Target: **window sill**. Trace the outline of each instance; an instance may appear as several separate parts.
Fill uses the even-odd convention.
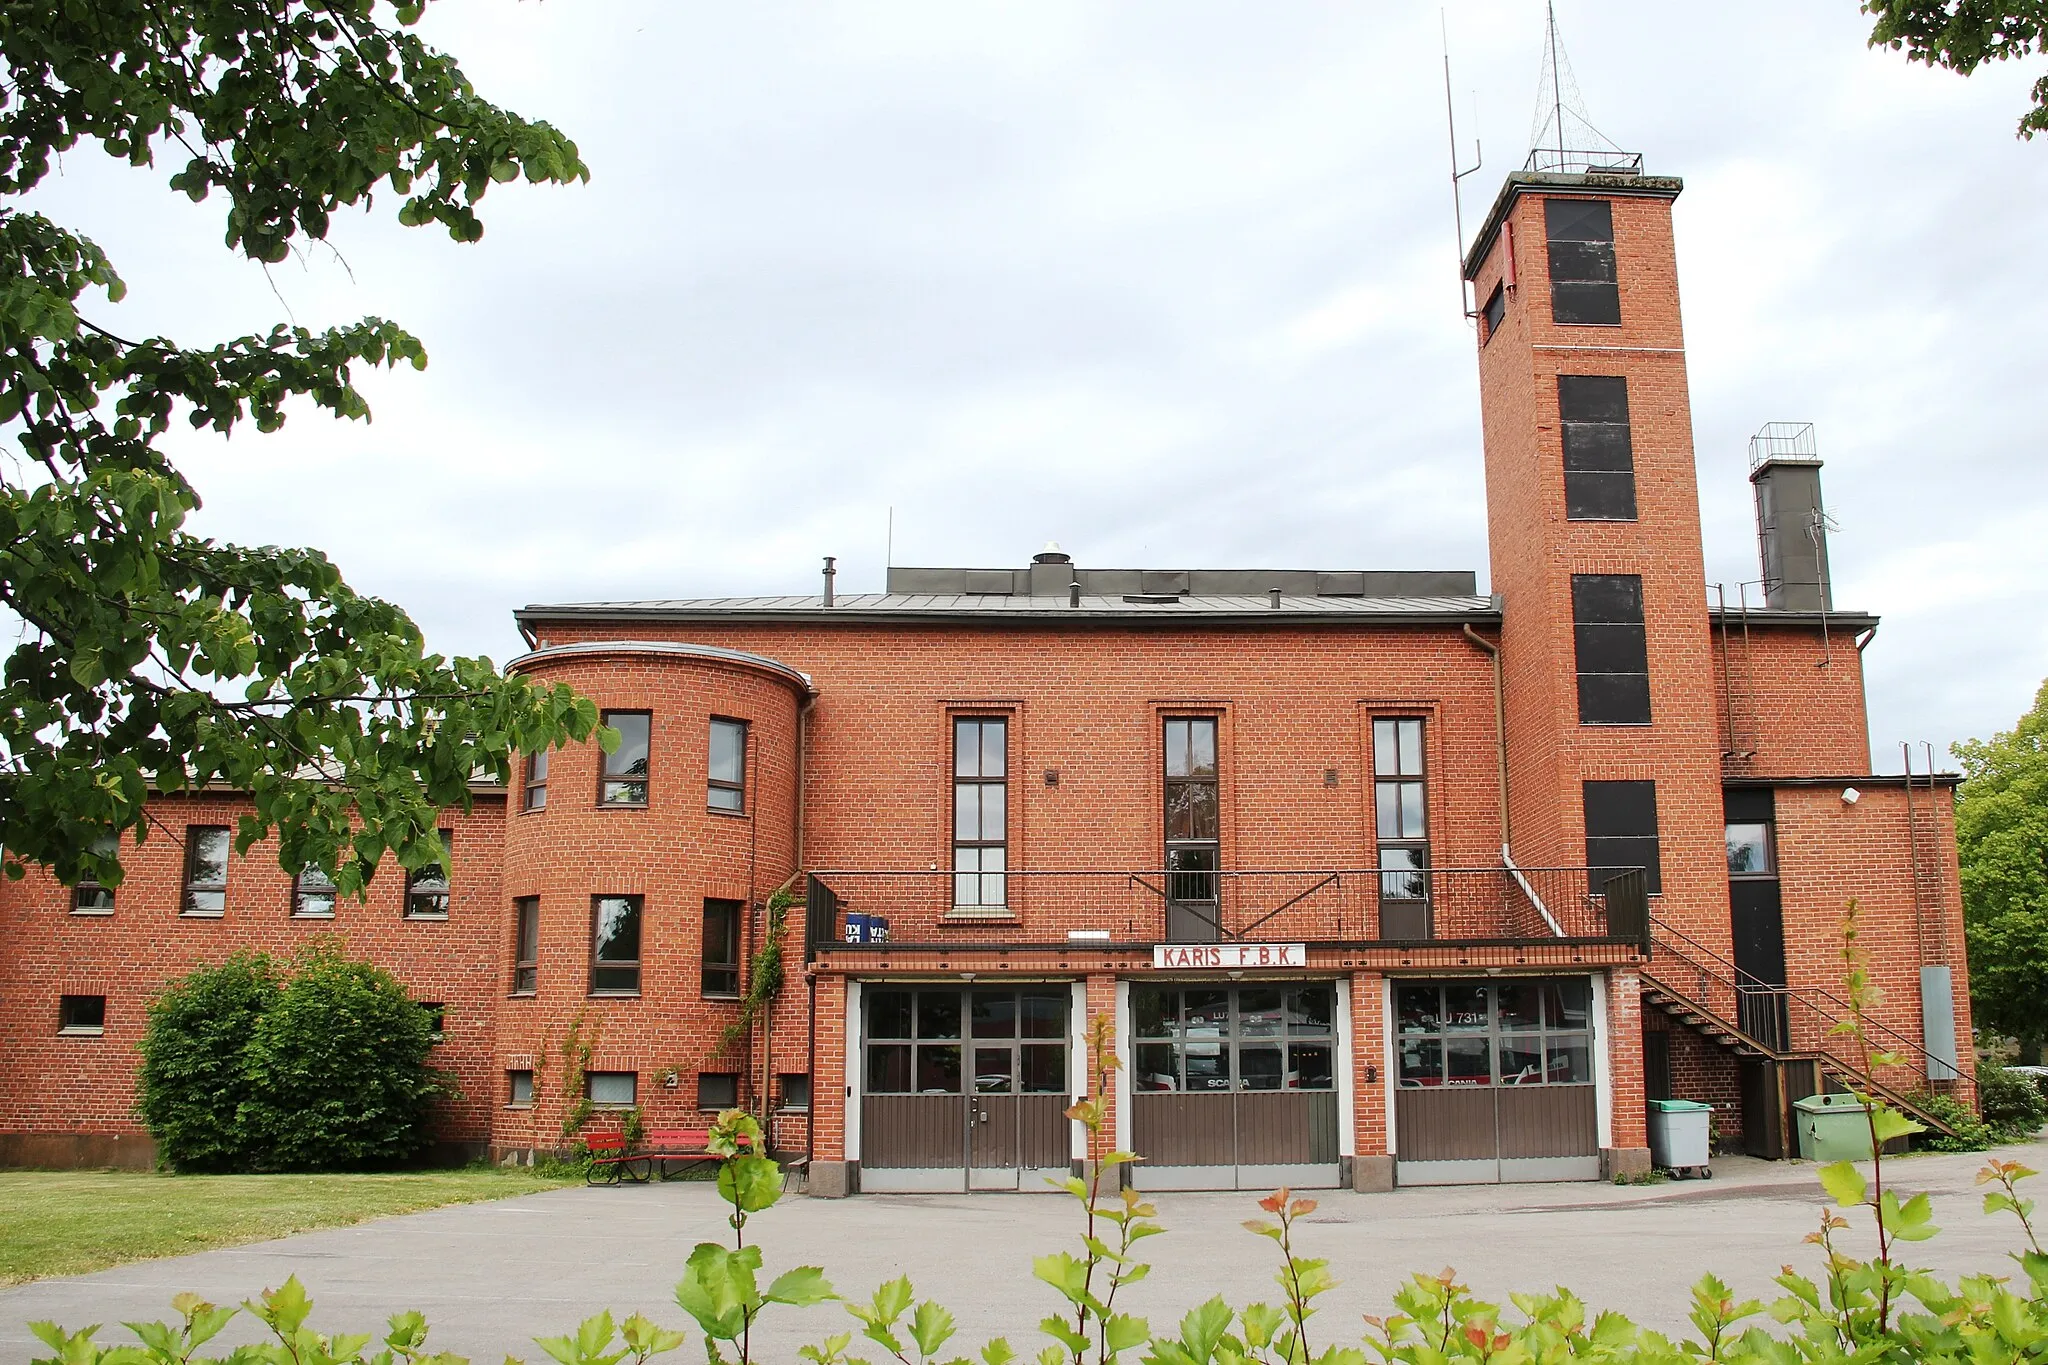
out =
[[[707,806],[707,813],[734,819],[748,819],[752,812],[743,809],[735,810],[711,806]]]
[[[729,993],[722,993],[700,992],[700,999],[709,1002],[723,1004],[737,1004],[743,999],[742,995],[737,992]]]
[[[537,990],[529,990],[527,991],[515,991],[508,993],[507,999],[532,999],[537,998]]]
[[[641,998],[642,993],[636,990],[632,991],[622,991],[618,990],[606,991],[593,990],[588,993],[591,999],[636,999]]]
[[[451,918],[445,911],[440,913],[408,913],[402,917],[408,921],[444,922]]]
[[[225,910],[184,910],[180,912],[180,918],[197,919],[219,919],[224,918]]]
[[[595,809],[602,811],[611,810],[644,811],[650,809],[650,802],[609,802],[601,801],[595,804]]]
[[[506,1110],[517,1111],[528,1111],[532,1110],[534,1106],[530,1101],[525,1103],[508,1103],[501,1107]]]
[[[104,1027],[68,1027],[59,1029],[59,1037],[100,1037],[104,1035]]]
[[[1016,913],[1008,906],[956,906],[946,912],[944,919],[951,921],[983,921],[1012,923],[1018,920]]]
[[[73,908],[68,913],[75,917],[100,918],[112,917],[115,912],[112,908]]]
[[[333,921],[337,916],[332,912],[295,912],[289,917],[296,921]]]
[[[811,1112],[809,1107],[779,1107],[774,1112],[778,1114],[797,1115],[807,1115]]]

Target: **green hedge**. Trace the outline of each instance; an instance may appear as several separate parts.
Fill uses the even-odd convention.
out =
[[[426,1060],[435,1040],[431,1018],[387,971],[319,945],[298,956],[286,971],[262,955],[239,955],[217,967],[203,968],[173,984],[151,1007],[142,1049],[139,1109],[164,1161],[178,1170],[199,1172],[363,1170],[393,1166],[417,1155],[430,1143],[434,1102],[451,1088]]]

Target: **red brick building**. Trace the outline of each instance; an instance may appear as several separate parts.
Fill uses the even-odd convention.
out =
[[[1791,1101],[1845,1072],[1838,928],[1853,897],[1879,985],[1881,1044],[1907,1057],[1884,1080],[1899,1095],[1959,1087],[1970,1043],[1949,779],[1872,776],[1860,661],[1878,620],[1831,603],[1817,462],[1798,432],[1768,431],[1752,451],[1766,592],[1761,606],[1707,601],[1671,218],[1678,180],[1612,171],[1512,175],[1472,247],[1491,535],[1491,596],[1467,573],[1092,570],[1049,548],[1024,569],[894,569],[878,595],[729,598],[526,607],[516,615],[532,650],[511,666],[591,696],[625,743],[532,756],[517,783],[450,817],[447,876],[381,877],[364,905],[279,871],[273,849],[226,856],[233,794],[165,799],[118,895],[31,878],[0,890],[0,1160],[59,1163],[148,1160],[133,1108],[134,1049],[148,1000],[177,973],[249,946],[277,952],[335,933],[443,1010],[441,1055],[468,1097],[445,1116],[449,1141],[505,1155],[566,1146],[565,1117],[587,1100],[599,1125],[635,1104],[657,1125],[740,1103],[770,1114],[777,1147],[808,1157],[811,1192],[1020,1187],[1089,1156],[1064,1108],[1107,1078],[1116,1144],[1140,1152],[1139,1185],[1209,1188],[1588,1178],[1647,1166],[1646,1098],[1710,1100],[1725,1144],[1782,1152]],[[742,1017],[750,964],[776,935],[789,979],[757,1018]],[[1108,1019],[1118,1068],[1099,1071],[1084,1046],[1089,1018]]]

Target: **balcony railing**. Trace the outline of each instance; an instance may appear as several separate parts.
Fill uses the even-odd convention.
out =
[[[924,871],[820,870],[809,876],[807,947],[811,953],[830,946],[886,942],[901,945],[1118,943],[1136,945],[1230,941],[1384,943],[1517,943],[1564,940],[1647,943],[1648,916],[1641,869],[1488,867],[1415,870],[1337,869],[1196,872],[1076,870],[964,874]]]

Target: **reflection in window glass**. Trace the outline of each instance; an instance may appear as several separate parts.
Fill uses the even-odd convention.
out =
[[[1443,1076],[1442,1042],[1438,1037],[1417,1035],[1402,1037],[1399,1041],[1399,1080],[1403,1085],[1437,1086],[1442,1084]]]
[[[976,1038],[1011,1038],[1017,1033],[1016,997],[1014,992],[1005,990],[1000,991],[978,990],[972,994],[971,1016],[972,1036]]]
[[[1134,1085],[1136,1089],[1146,1091],[1171,1091],[1182,1088],[1176,1048],[1172,1044],[1152,1043],[1141,1043],[1134,1048]]]
[[[1289,992],[1287,1009],[1290,1035],[1327,1034],[1332,1032],[1332,1014],[1334,993],[1330,987],[1310,987]]]
[[[1453,1086],[1470,1085],[1486,1085],[1492,1082],[1491,1052],[1491,1037],[1482,1034],[1477,1036],[1453,1035],[1445,1039],[1446,1083]]]
[[[1021,1033],[1025,1038],[1066,1038],[1070,998],[1067,992],[1027,992],[1022,996]]]
[[[1728,824],[1725,828],[1728,873],[1732,877],[1765,875],[1774,872],[1769,825],[1761,822]]]
[[[871,991],[866,993],[867,1031],[869,1038],[894,1039],[907,1039],[912,1036],[911,1019],[911,992],[899,990]]]
[[[873,1044],[867,1048],[868,1063],[865,1090],[870,1093],[904,1093],[910,1090],[910,1065],[911,1047],[906,1044]]]
[[[1066,1061],[1066,1048],[1064,1044],[1034,1044],[1021,1047],[1021,1089],[1026,1093],[1064,1093],[1068,1088]]]
[[[1540,1083],[1543,1079],[1544,1044],[1541,1036],[1524,1036],[1503,1036],[1499,1045],[1500,1079],[1502,1084]]]
[[[1136,1035],[1141,1038],[1171,1038],[1178,1035],[1179,996],[1177,991],[1138,987],[1132,990],[1132,1008]]]
[[[1551,1083],[1588,1082],[1594,1080],[1589,1039],[1584,1035],[1557,1035],[1550,1038],[1548,1044],[1548,1068],[1545,1079]]]
[[[961,1035],[961,996],[955,991],[921,991],[918,996],[918,1019],[917,1038],[922,1039],[958,1039]]]
[[[1407,1086],[1588,1083],[1593,1079],[1590,1031],[1591,987],[1587,977],[1506,979],[1488,983],[1466,982],[1400,986],[1397,990],[1399,1083]]]
[[[602,723],[620,734],[620,742],[617,750],[603,756],[600,804],[645,805],[648,799],[648,784],[651,716],[646,712],[608,712],[602,714]]]
[[[1439,987],[1431,986],[1401,986],[1396,993],[1399,1032],[1405,1033],[1433,1033],[1441,1030],[1440,999]]]
[[[1540,983],[1533,980],[1504,981],[1495,987],[1498,1016],[1498,1027],[1502,1030],[1533,1030],[1540,1027],[1539,997]]]
[[[1238,1037],[1267,1037],[1280,1035],[1284,1027],[1282,1004],[1283,993],[1279,988],[1245,988],[1239,992]]]
[[[1326,1044],[1309,1044],[1295,1043],[1289,1049],[1290,1074],[1288,1083],[1291,1088],[1320,1090],[1334,1088],[1333,1048]]]
[[[917,1050],[917,1088],[920,1093],[959,1093],[961,1088],[961,1048],[956,1044],[919,1046]]]
[[[1283,1048],[1276,1044],[1247,1044],[1238,1048],[1239,1088],[1247,1090],[1276,1090],[1281,1088],[1284,1079]]]

